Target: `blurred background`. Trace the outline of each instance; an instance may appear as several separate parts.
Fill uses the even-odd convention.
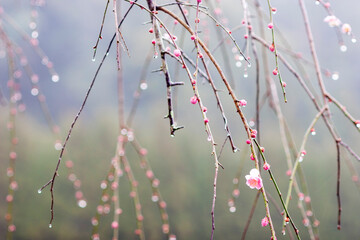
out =
[[[115,150],[118,131],[116,80],[116,52],[113,46],[101,70],[87,103],[68,144],[68,156],[74,163],[74,171],[82,183],[81,188],[87,201],[86,208],[78,208],[71,182],[67,180],[67,170],[62,163],[55,185],[55,218],[52,229],[48,228],[51,198],[48,188],[38,195],[37,190],[51,178],[60,152],[54,148],[56,141],[46,122],[39,103],[32,94],[30,81],[24,76],[19,79],[23,103],[27,109],[16,116],[17,145],[16,178],[19,187],[14,196],[14,239],[89,239],[91,235],[91,219],[95,214],[101,195],[100,183],[106,176]],[[4,14],[0,16],[0,24],[12,41],[22,48],[33,70],[39,77],[39,86],[44,94],[52,116],[59,127],[63,142],[72,121],[81,105],[85,94],[115,29],[113,15],[110,6],[106,19],[95,62],[92,61],[93,48],[98,36],[106,1],[35,1],[40,7],[31,6],[26,0],[5,1],[0,2]],[[134,133],[141,145],[148,150],[148,158],[155,174],[160,181],[160,189],[167,204],[171,230],[180,239],[205,239],[210,237],[212,190],[214,165],[199,109],[189,103],[192,89],[184,73],[173,74],[178,67],[173,59],[169,60],[170,72],[186,85],[176,88],[176,121],[186,128],[176,132],[175,138],[170,137],[168,120],[163,118],[167,111],[166,90],[162,74],[150,72],[159,69],[161,60],[152,58],[146,76],[147,89],[143,91],[133,125]],[[308,185],[315,215],[320,222],[320,239],[358,239],[360,235],[359,191],[344,160],[341,169],[342,231],[337,231],[336,166],[336,145],[321,119],[316,126],[316,135],[310,137],[306,146],[307,156],[302,164]],[[242,124],[227,94],[220,92],[224,107],[235,142],[240,151],[232,153],[230,146],[226,144],[220,160],[224,168],[219,170],[215,239],[240,239],[256,193],[245,185],[245,176],[253,167],[247,148]],[[357,72],[360,60],[360,44],[351,42],[351,37],[343,35],[346,52],[341,52],[336,32],[322,20],[329,14],[313,1],[306,1],[321,66],[331,72],[324,80],[328,91],[356,118],[360,119],[360,78]],[[149,14],[134,8],[125,21],[122,31],[130,56],[123,52],[123,69],[125,89],[125,110],[128,115],[141,75],[141,70],[152,47],[153,36],[148,33]],[[298,149],[305,131],[316,114],[314,106],[294,77],[280,64],[287,91],[288,103],[280,103]],[[288,181],[285,156],[280,137],[278,120],[266,102],[261,112],[261,143],[266,149],[266,155],[283,195],[287,192]],[[298,1],[271,1],[278,10],[273,21],[295,53],[301,53],[307,60],[311,58]],[[129,147],[127,154],[138,182],[143,209],[145,233],[148,239],[166,239],[161,231],[160,217],[156,204],[151,201],[151,189],[134,150]],[[245,63],[237,68],[231,43],[224,43],[230,62],[224,63],[220,50],[214,53],[222,66],[229,63],[237,96],[247,100],[248,104],[244,111],[249,120],[255,118],[255,67],[248,68],[248,77],[244,79]],[[9,186],[6,171],[9,164],[10,139],[7,124],[9,117],[9,105],[0,105],[0,215],[5,216],[7,205],[5,199]],[[120,179],[120,203],[123,213],[120,217],[120,239],[135,239],[135,216],[127,178]],[[208,109],[212,130],[220,148],[226,136],[222,120],[209,86],[200,82],[200,93]],[[27,34],[31,35],[30,23],[35,10],[37,14],[37,40],[56,71],[51,73],[34,50],[5,19],[5,14],[15,21]],[[334,13],[342,22],[351,24],[355,36],[360,34],[359,3],[355,1],[330,1]],[[360,136],[353,124],[332,105],[333,119],[339,134],[356,152],[360,154]],[[241,24],[243,13],[240,1],[208,1],[209,5],[221,7],[224,24],[231,29]],[[261,228],[260,222],[265,213],[262,200],[260,200],[248,232],[248,239],[270,239],[269,228]],[[8,65],[4,46],[4,42],[0,42],[0,86],[5,98],[9,99],[8,82]],[[241,164],[240,195],[235,201],[236,212],[229,212],[228,202],[233,190],[233,179]],[[294,200],[289,208],[303,239],[310,239]],[[101,239],[111,239],[112,214],[102,217],[100,224]],[[274,206],[270,204],[278,239],[289,239],[289,235],[281,236],[281,217]],[[204,22],[209,26],[210,49],[218,44],[214,23],[204,18]],[[305,69],[315,90],[319,93],[313,66],[305,64]],[[181,39],[182,30],[164,15],[159,14],[173,32]],[[279,206],[280,202],[270,181],[264,176],[264,185]],[[190,56],[194,56],[189,34],[185,34],[183,48]],[[233,33],[240,46],[244,46],[244,28]],[[217,74],[211,69],[215,83],[220,90],[226,90]],[[0,220],[0,238],[6,235],[6,223],[3,216]],[[265,80],[261,74],[261,94],[265,94]],[[359,163],[350,157],[355,171],[359,172]],[[274,58],[268,54],[269,64],[274,64]],[[248,1],[251,9],[256,17],[252,1]],[[271,32],[266,31],[267,41],[270,42]],[[121,2],[124,11],[128,6],[127,2]],[[342,160],[348,156],[342,150]],[[189,10],[193,20],[195,11]],[[279,45],[284,46],[283,42],[279,36]],[[338,73],[339,80],[331,79]],[[60,78],[54,82],[54,75]]]

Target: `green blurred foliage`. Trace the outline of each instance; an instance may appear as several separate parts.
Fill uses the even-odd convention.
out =
[[[67,179],[66,169],[62,163],[55,186],[55,219],[52,230],[48,228],[50,197],[48,189],[44,190],[42,194],[37,194],[37,189],[43,185],[51,176],[59,154],[54,148],[50,132],[31,117],[23,114],[18,117],[18,135],[19,139],[16,178],[19,184],[19,189],[15,195],[14,217],[17,228],[13,239],[88,239],[91,231],[91,218],[94,214],[101,195],[100,182],[106,176],[116,144],[116,115],[112,109],[98,109],[97,118],[89,117],[81,119],[73,134],[69,143],[68,152],[75,164],[74,168],[77,175],[82,181],[82,189],[88,202],[87,208],[82,209],[77,206],[72,185]],[[166,202],[172,231],[177,234],[178,239],[200,239],[209,238],[211,226],[211,210],[212,186],[214,167],[204,135],[190,120],[189,125],[174,138],[169,137],[166,121],[159,120],[150,125],[146,123],[142,124],[134,131],[137,138],[149,152],[148,157],[156,175],[161,180],[160,189]],[[335,191],[336,183],[336,159],[332,144],[321,138],[319,133],[309,141],[308,154],[302,164],[307,177],[315,213],[320,222],[320,237],[327,239],[355,239],[359,234],[356,224],[359,220],[358,207],[359,195],[344,164],[342,174],[343,230],[336,231],[336,220],[337,212]],[[225,168],[219,172],[216,212],[216,239],[239,239],[242,232],[256,192],[245,185],[244,175],[253,167],[245,149],[233,154],[227,145],[220,160]],[[143,205],[144,224],[146,233],[149,239],[162,239],[160,218],[156,204],[151,201],[151,189],[143,171],[140,167],[138,157],[129,145],[127,152],[129,160],[139,184],[140,197]],[[134,239],[135,220],[134,209],[129,193],[128,181],[124,175],[120,180],[120,203],[123,213],[120,217],[120,229],[121,239]],[[266,153],[282,192],[286,193],[288,178],[285,174],[284,157],[280,148],[279,140],[266,143]],[[240,179],[240,197],[236,201],[237,212],[230,214],[227,203],[232,191],[232,180],[241,161],[245,161],[243,173]],[[250,239],[261,239],[268,235],[268,228],[260,228],[260,221],[264,214],[263,204],[260,198],[248,235]],[[0,133],[3,144],[0,145],[1,161],[1,169],[5,169],[7,164],[7,134],[3,126]],[[112,220],[111,214],[103,217],[100,223],[100,231],[103,239],[111,239],[111,231],[110,224]],[[291,201],[290,211],[301,231],[304,240],[308,238],[295,202]],[[281,217],[271,202],[271,210],[278,234],[281,232]],[[279,203],[278,198],[270,181],[264,176],[264,184],[273,198]],[[7,189],[7,178],[1,174],[0,195],[5,197]],[[161,117],[161,111],[154,110],[148,121]],[[72,117],[70,113],[61,120],[64,126],[69,124]],[[264,136],[272,135],[274,140],[279,137],[270,130],[264,130]],[[1,219],[1,233],[4,233],[5,220]],[[5,203],[1,200],[0,211],[4,213]],[[325,146],[331,151],[318,151]],[[2,117],[2,126],[6,125],[6,118]],[[288,239],[283,236],[278,239]]]

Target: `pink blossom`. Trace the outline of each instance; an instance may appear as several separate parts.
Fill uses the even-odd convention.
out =
[[[269,29],[273,29],[274,26],[273,23],[269,23],[268,26]]]
[[[342,25],[342,32],[345,34],[350,34],[351,32],[351,26],[348,24],[346,23]]]
[[[276,75],[274,76],[278,75],[278,71],[277,68],[275,68],[272,73],[274,74],[272,75]]]
[[[263,169],[267,171],[268,170],[270,169],[270,164],[266,163],[263,165]]]
[[[251,152],[250,159],[254,161],[255,159],[253,154]]]
[[[261,224],[263,228],[264,227],[268,225],[269,223],[268,217],[265,217],[261,220]]]
[[[246,184],[252,189],[256,188],[258,190],[262,188],[263,186],[262,180],[260,176],[260,174],[258,170],[254,168],[250,172],[250,174],[245,176],[246,180]]]
[[[269,49],[272,53],[273,52],[275,51],[275,47],[273,42],[269,47]]]
[[[196,104],[198,100],[196,96],[194,96],[190,98],[190,102],[193,104]]]
[[[181,55],[181,51],[179,49],[175,49],[174,51],[174,55],[177,57],[179,57]]]
[[[248,138],[246,141],[247,144],[250,144],[251,142],[250,138],[249,140]]]
[[[16,226],[13,224],[12,224],[8,226],[8,230],[9,232],[13,232],[16,231]]]
[[[338,27],[341,23],[341,22],[337,17],[333,15],[330,15],[324,18],[324,22],[328,23],[330,27]]]
[[[244,107],[247,105],[247,101],[243,99],[238,101],[239,106]]]
[[[119,226],[118,222],[117,221],[113,221],[111,225],[111,226],[113,229],[117,229]]]

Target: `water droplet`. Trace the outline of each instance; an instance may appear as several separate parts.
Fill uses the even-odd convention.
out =
[[[37,194],[40,194],[42,193],[42,190],[40,189],[39,188],[37,192],[39,193]]]
[[[39,35],[37,31],[33,31],[31,34],[31,37],[34,39],[38,38],[38,34]]]
[[[316,5],[319,5],[321,3],[317,0],[315,2]]]
[[[57,143],[56,142],[54,146],[55,148],[55,149],[59,151],[60,149],[61,151],[62,145],[62,144],[58,142]]]
[[[106,189],[107,187],[107,183],[104,181],[103,181],[100,186],[101,189]]]
[[[208,135],[207,141],[211,142],[210,141],[212,140],[210,135],[209,137]]]
[[[53,77],[50,79],[54,82],[58,82],[59,80],[59,75],[55,74],[51,76]]]
[[[235,148],[233,149],[233,153],[235,153],[239,150],[236,148]]]
[[[106,56],[110,55],[109,54],[109,52],[106,52]]]
[[[240,61],[243,61],[244,59],[243,55],[242,57],[241,55],[239,58]]]
[[[251,68],[251,63],[248,63],[248,68]]]
[[[79,200],[78,202],[78,206],[81,208],[85,208],[87,206],[87,202],[86,201],[82,199],[83,200]]]
[[[341,53],[342,52],[346,52],[347,50],[347,46],[345,45],[341,45],[340,48]]]
[[[332,75],[332,79],[334,80],[338,80],[339,78],[339,74],[336,72],[335,71]]]
[[[156,195],[153,195],[151,198],[151,199],[153,202],[157,202],[159,199],[160,198]]]
[[[286,235],[286,234],[285,230],[282,230],[282,235]],[[287,224],[287,223],[286,222],[286,224]]]
[[[249,120],[249,126],[251,127],[255,126],[255,122],[251,120],[250,122]]]
[[[241,61],[238,61],[235,63],[236,67],[240,68],[242,65]]]
[[[121,130],[121,134],[124,135],[126,135],[128,131],[126,130],[128,129],[124,128]]]
[[[357,41],[357,39],[356,38],[352,38],[351,41],[352,43],[356,43]]]
[[[31,89],[31,93],[33,96],[37,96],[39,92],[40,91],[36,88],[33,88]]]
[[[311,135],[315,136],[316,134],[316,132],[314,130],[312,133],[311,131]]]
[[[299,162],[303,162],[303,158],[304,160],[303,156],[300,156],[299,158]]]
[[[248,73],[246,71],[244,74],[244,78],[247,78],[248,77]]]
[[[52,228],[52,224],[49,224],[49,228]]]
[[[229,211],[232,213],[236,212],[236,207],[233,206],[229,208]]]
[[[146,90],[148,86],[146,82],[144,82],[140,84],[140,89],[142,90]]]
[[[95,58],[94,56],[92,59],[92,60],[94,63],[96,59]]]
[[[360,123],[359,123],[355,125],[357,126],[356,127],[360,129]]]

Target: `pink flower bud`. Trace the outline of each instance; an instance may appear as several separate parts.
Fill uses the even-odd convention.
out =
[[[181,51],[179,49],[175,49],[174,51],[174,55],[177,57],[179,57],[181,55]]]
[[[274,76],[278,75],[278,71],[277,68],[275,68],[272,73],[274,74],[272,75],[276,75]]]
[[[267,217],[265,217],[261,220],[261,224],[263,228],[264,227],[268,225],[269,223],[269,221]]]
[[[245,107],[247,105],[247,101],[243,99],[241,100],[239,100],[238,104],[240,105],[238,106]]]
[[[273,52],[275,51],[275,47],[273,42],[269,47],[269,49],[272,53]]]
[[[113,229],[117,229],[119,226],[118,222],[117,221],[113,221],[111,225],[111,226]]]
[[[266,163],[263,165],[263,169],[267,171],[268,170],[270,169],[270,164]]]
[[[198,98],[196,96],[192,96],[190,99],[190,101],[192,104],[196,104],[198,102]]]

